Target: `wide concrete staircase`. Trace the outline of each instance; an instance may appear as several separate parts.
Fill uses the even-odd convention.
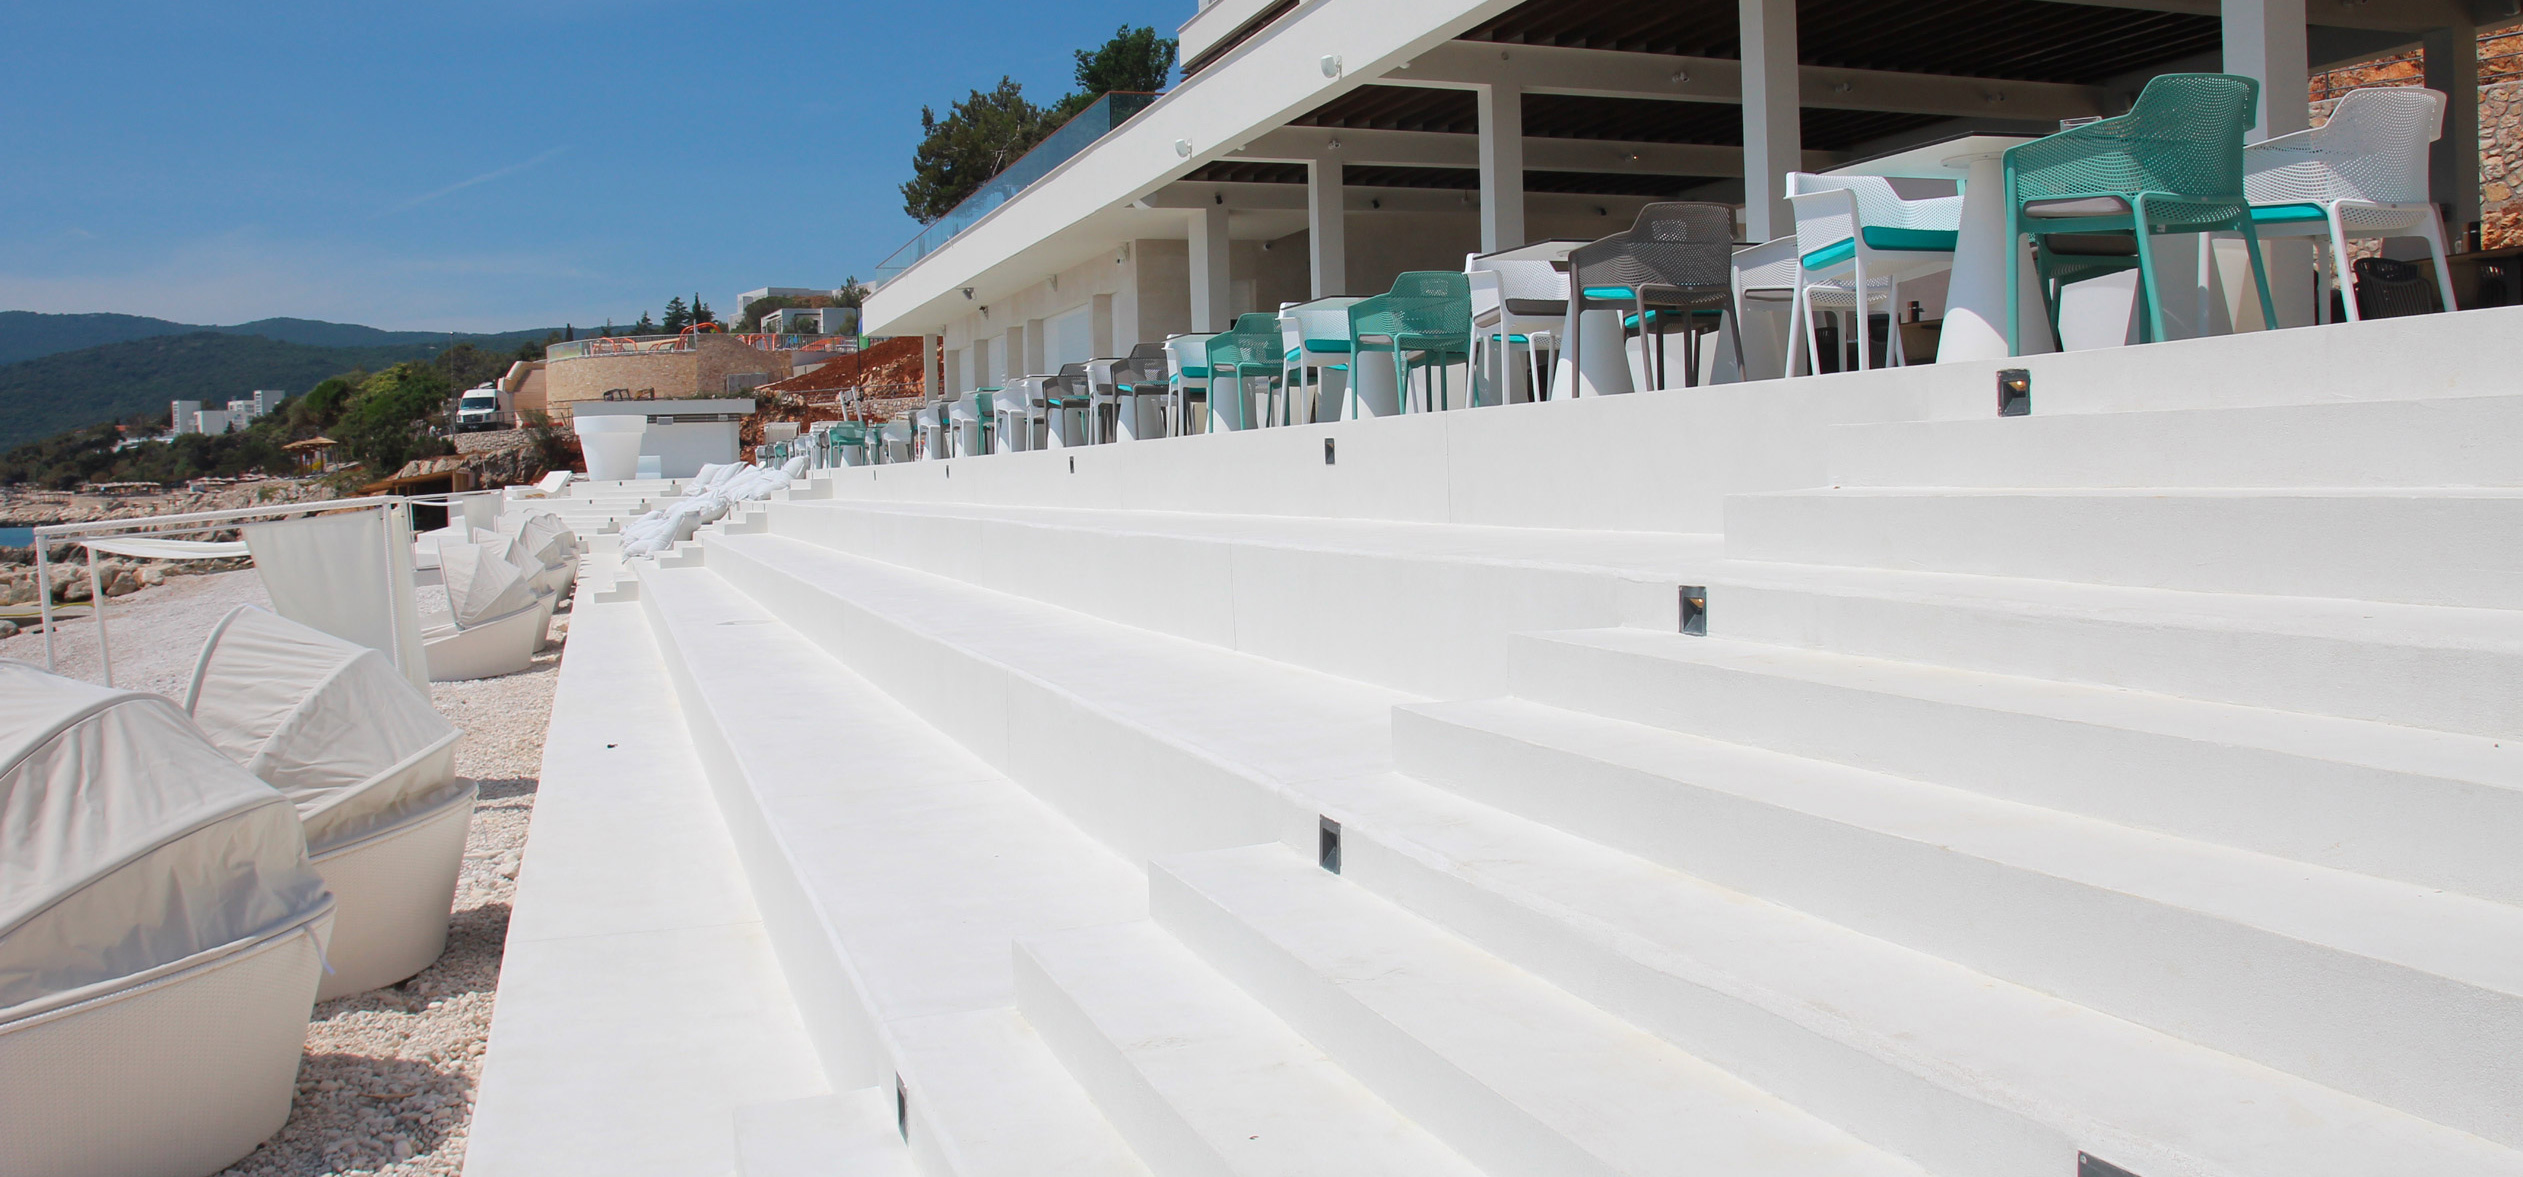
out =
[[[2493,385],[2394,391],[2370,381],[2209,407],[1805,423],[1788,439],[1826,457],[1826,482],[1728,494],[1722,534],[1486,526],[1405,519],[1032,504],[1062,501],[1058,454],[958,460],[915,500],[884,493],[897,468],[837,471],[632,572],[802,1014],[854,1133],[820,1163],[930,1174],[1637,1174],[2246,1177],[2523,1173],[2523,748],[2523,425],[2523,394]],[[811,1134],[816,1104],[761,1118],[764,1136]],[[1908,372],[1810,381],[1842,399]],[[1462,416],[1614,411],[1545,404]],[[1792,396],[1757,386],[1657,396]]]

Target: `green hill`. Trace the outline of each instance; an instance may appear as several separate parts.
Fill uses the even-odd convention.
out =
[[[445,347],[444,336],[425,336],[433,342],[406,342],[364,347],[318,347],[250,335],[197,330],[187,334],[158,335],[87,347],[0,366],[0,451],[76,428],[143,414],[163,416],[173,399],[197,399],[210,406],[264,387],[301,393],[326,377],[355,368],[373,371],[399,361],[426,359]]]
[[[189,325],[151,317],[112,313],[50,314],[22,311],[0,311],[0,364],[10,364],[39,357],[139,339],[207,332],[260,337],[280,342],[319,347],[372,347],[469,342],[487,350],[510,351],[525,341],[542,339],[550,328],[486,334],[383,330],[371,327],[292,318],[269,318],[231,326]]]

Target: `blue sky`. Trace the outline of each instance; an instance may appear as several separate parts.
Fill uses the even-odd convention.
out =
[[[1100,44],[1122,22],[1170,32],[1196,8],[1192,0],[736,5],[437,0],[427,3],[28,3],[0,4],[0,309],[128,312],[209,324],[285,315],[412,329],[486,330],[630,320],[694,289],[721,311],[743,290],[765,285],[832,286],[871,269],[914,232],[897,193],[918,138],[918,114],[1012,75],[1038,103],[1068,90],[1074,49]]]

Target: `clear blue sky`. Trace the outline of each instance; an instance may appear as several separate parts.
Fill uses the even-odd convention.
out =
[[[765,285],[831,286],[871,268],[914,232],[896,189],[907,176],[923,102],[937,108],[1009,74],[1039,103],[1068,90],[1074,49],[1100,44],[1121,23],[1154,25],[1166,36],[1195,10],[1194,0],[1099,0],[753,5],[494,0],[68,4],[27,1],[0,5],[0,309],[127,312],[212,324],[283,315],[413,329],[486,330],[630,320],[694,289],[723,312],[739,291]]]

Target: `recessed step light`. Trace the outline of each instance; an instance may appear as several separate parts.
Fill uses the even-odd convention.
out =
[[[1708,609],[1707,592],[1705,586],[1686,586],[1679,586],[1679,603],[1680,633],[1693,636],[1705,636],[1707,632],[1707,613]]]
[[[2139,1177],[2130,1171],[2099,1159],[2080,1151],[2077,1155],[2077,1177]]]
[[[1319,819],[1318,860],[1323,869],[1336,874],[1341,872],[1341,823],[1322,815]]]

